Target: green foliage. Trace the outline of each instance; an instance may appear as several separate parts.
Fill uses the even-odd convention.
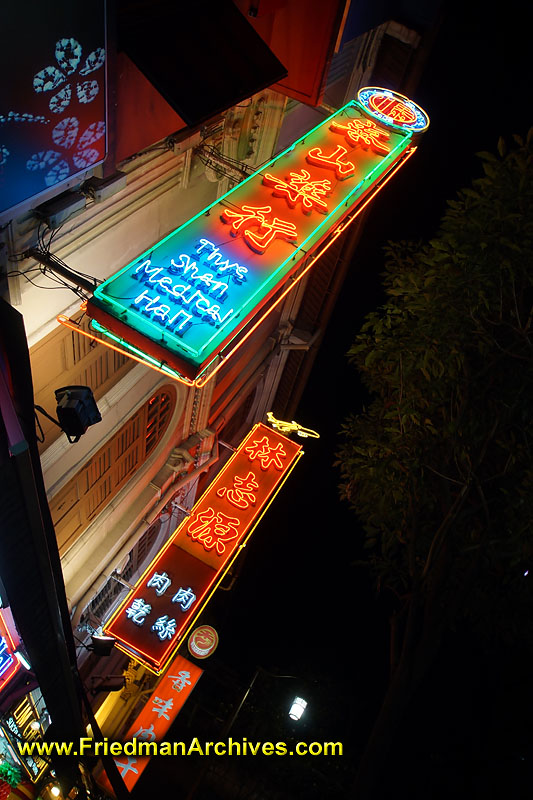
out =
[[[493,620],[507,603],[520,603],[520,594],[529,591],[530,582],[519,579],[533,552],[531,521],[533,517],[533,336],[533,129],[525,142],[516,136],[513,149],[507,150],[502,140],[498,145],[499,156],[480,152],[484,174],[450,203],[434,239],[427,243],[388,243],[384,279],[387,301],[378,311],[370,313],[348,354],[373,398],[368,408],[344,422],[342,444],[337,455],[342,477],[341,493],[352,505],[364,526],[369,561],[381,583],[402,597],[417,587],[433,610],[450,611],[467,592],[469,601],[464,609],[472,618],[480,618],[488,599],[495,605]]]
[[[4,781],[13,787],[17,786],[22,780],[21,776],[21,772],[19,768],[7,761],[0,762],[0,780]]]

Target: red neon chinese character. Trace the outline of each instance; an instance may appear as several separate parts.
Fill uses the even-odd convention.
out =
[[[233,483],[233,488],[229,489],[225,487],[221,487],[217,492],[217,496],[222,497],[225,495],[227,500],[236,507],[242,509],[246,509],[251,505],[255,505],[256,501],[256,497],[254,493],[259,487],[253,472],[249,472],[246,477],[234,476]]]
[[[282,459],[286,458],[286,454],[281,443],[279,443],[275,446],[271,446],[268,437],[264,436],[261,440],[256,440],[243,451],[249,453],[249,461],[259,460],[261,469],[266,471],[272,463],[277,470],[282,470],[283,466]]]
[[[187,532],[193,540],[200,542],[207,552],[215,548],[218,555],[223,555],[226,549],[225,544],[233,539],[237,538],[239,532],[237,529],[240,523],[239,519],[230,517],[220,512],[215,512],[211,507],[199,513],[196,518],[188,525]]]
[[[371,120],[354,119],[349,121],[346,126],[334,121],[330,126],[330,130],[345,136],[347,141],[354,146],[360,146],[365,150],[372,149],[376,154],[385,155],[390,152],[390,148],[385,145],[382,140],[387,141],[390,137],[389,133],[382,130]]]
[[[400,100],[396,98],[381,94],[370,96],[369,103],[370,107],[382,114],[389,117],[399,124],[413,124],[416,120],[416,114],[412,109]]]
[[[243,205],[240,213],[226,209],[221,216],[221,221],[231,225],[231,236],[238,236],[245,224],[251,226],[243,228],[242,235],[247,245],[256,253],[263,254],[267,248],[275,238],[280,238],[293,243],[297,241],[297,230],[294,224],[274,217],[271,223],[266,220],[266,215],[271,213],[272,209],[270,206],[260,207],[254,207]],[[256,228],[256,233],[251,229]]]
[[[320,147],[316,147],[308,151],[306,158],[308,162],[314,165],[335,170],[335,173],[338,180],[343,180],[353,175],[355,171],[355,167],[353,163],[348,161],[342,161],[342,158],[347,154],[348,150],[339,144],[335,151],[329,155],[324,155]]]
[[[300,173],[291,172],[289,176],[290,180],[285,181],[267,173],[263,178],[263,185],[274,187],[273,196],[278,197],[286,197],[289,206],[293,209],[300,200],[302,202],[302,212],[309,215],[313,207],[321,213],[328,213],[328,207],[322,197],[331,193],[332,189],[330,180],[311,180],[310,173],[303,168]]]

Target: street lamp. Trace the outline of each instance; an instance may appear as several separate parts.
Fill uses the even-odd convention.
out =
[[[289,711],[289,716],[292,720],[297,721],[301,718],[304,712],[307,705],[307,701],[299,697],[295,697],[293,702]]]
[[[267,670],[261,667],[257,667],[252,679],[241,700],[231,717],[225,726],[221,735],[223,737],[227,736],[242,708],[259,675],[263,674],[275,679],[290,679],[301,680],[298,676],[274,673]],[[301,698],[296,697],[289,712],[289,717],[294,720],[300,719],[307,705],[307,701]]]
[[[251,691],[259,675],[264,675],[274,679],[291,679],[301,681],[300,677],[289,674],[281,674],[269,671],[259,666],[258,665],[248,686],[236,708],[219,735],[221,740],[227,738]],[[307,705],[307,701],[297,696],[293,702],[289,714],[290,718],[296,721],[300,719]],[[208,773],[203,767],[198,773],[187,796],[187,800],[194,800],[203,781]]]

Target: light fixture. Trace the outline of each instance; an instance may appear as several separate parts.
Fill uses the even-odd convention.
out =
[[[56,785],[54,784],[51,788],[51,794],[55,797],[59,797],[60,793],[60,788]]]
[[[88,427],[101,421],[101,416],[95,401],[90,387],[74,385],[60,388],[54,391],[57,404],[56,410],[61,428],[67,434],[67,438],[74,437],[73,442],[77,441],[86,431]]]
[[[15,656],[24,668],[28,670],[28,671],[31,670],[31,665],[26,655],[19,649],[17,650],[16,650],[14,654]]]
[[[101,421],[101,415],[95,402],[91,388],[87,386],[77,385],[63,387],[54,391],[57,405],[56,410],[58,420],[51,416],[45,409],[38,405],[33,406],[66,434],[69,443],[76,443],[86,431],[88,427]]]
[[[290,709],[289,713],[289,717],[293,720],[297,721],[301,718],[305,710],[307,705],[307,701],[299,697],[296,697],[293,702]]]
[[[101,634],[94,634],[90,636],[92,644],[87,647],[98,656],[110,656],[116,641],[114,637]]]

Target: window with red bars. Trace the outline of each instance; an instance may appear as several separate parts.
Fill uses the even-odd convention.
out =
[[[147,409],[145,436],[145,455],[148,455],[154,448],[164,432],[168,424],[172,410],[172,403],[170,393],[166,391],[161,391],[148,400]]]

